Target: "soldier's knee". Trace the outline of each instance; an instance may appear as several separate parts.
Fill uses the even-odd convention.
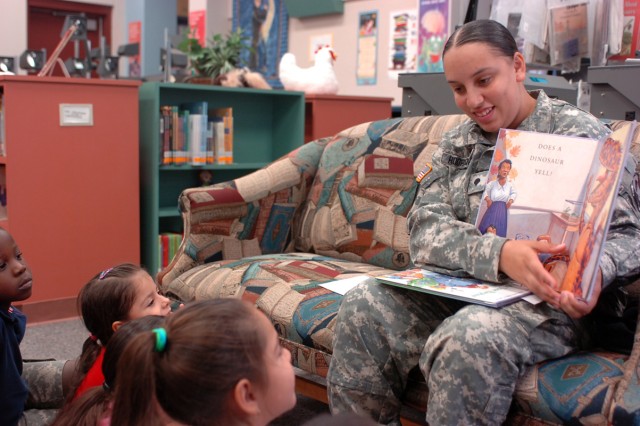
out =
[[[443,347],[450,345],[457,347],[473,348],[477,349],[484,348],[499,350],[505,349],[503,343],[508,342],[507,335],[519,332],[508,316],[495,309],[476,305],[469,305],[459,311],[454,315],[446,319],[434,332],[427,343],[427,347]]]

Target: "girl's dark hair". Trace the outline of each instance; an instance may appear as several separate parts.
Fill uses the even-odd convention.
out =
[[[461,46],[470,43],[484,43],[489,45],[503,56],[509,57],[513,57],[518,50],[517,44],[514,38],[508,29],[497,21],[491,20],[478,20],[471,21],[458,28],[451,34],[444,47],[442,56],[443,58],[447,51],[454,47]]]
[[[116,321],[124,321],[128,319],[129,313],[135,301],[136,290],[132,283],[133,277],[143,270],[139,265],[124,263],[101,272],[95,276],[80,290],[77,300],[78,310],[87,329],[92,335],[83,343],[82,352],[78,364],[74,390],[68,397],[73,398],[78,386],[98,357],[102,346],[106,346],[114,332],[112,324]]]
[[[117,366],[119,358],[130,339],[137,334],[162,326],[166,317],[158,316],[147,316],[124,323],[113,335],[105,349],[104,359],[102,365],[102,371],[105,378],[105,385],[90,389],[73,402],[68,402],[59,412],[51,426],[64,426],[68,425],[95,426],[108,411],[110,403],[113,399],[113,390],[117,373]]]
[[[194,426],[233,423],[233,415],[229,411],[229,399],[234,388],[240,379],[247,379],[259,386],[266,386],[263,356],[268,339],[256,324],[257,309],[251,304],[233,298],[225,298],[196,302],[181,309],[167,318],[165,326],[167,340],[163,351],[156,350],[156,334],[152,332],[139,334],[130,341],[119,361],[115,390],[115,399],[111,420],[112,424],[126,426],[157,425],[160,417],[155,402],[174,420]]]

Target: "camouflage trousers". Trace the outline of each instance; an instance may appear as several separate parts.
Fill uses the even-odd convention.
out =
[[[57,413],[57,409],[61,407],[64,401],[62,382],[62,373],[64,366],[67,361],[55,361],[51,360],[41,361],[25,361],[23,364],[23,377],[27,384],[29,391],[28,398],[22,420],[19,423],[20,426],[41,426],[50,424],[54,419]]]
[[[363,283],[346,294],[338,313],[332,358],[327,378],[330,408],[333,413],[352,411],[371,416],[377,423],[399,425],[401,402],[410,370],[418,364],[426,379],[429,391],[426,420],[430,425],[501,425],[507,417],[517,380],[527,366],[549,359],[562,356],[585,344],[583,327],[564,314],[543,303],[535,306],[523,301],[498,309],[466,304],[458,301],[379,284]]]

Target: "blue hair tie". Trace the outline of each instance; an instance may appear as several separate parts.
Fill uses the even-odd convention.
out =
[[[163,328],[156,328],[151,331],[155,334],[155,344],[154,351],[159,352],[163,352],[165,349],[167,341],[167,334],[165,329]]]

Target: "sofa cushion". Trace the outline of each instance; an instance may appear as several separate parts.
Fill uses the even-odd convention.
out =
[[[193,268],[167,285],[165,291],[168,296],[184,301],[200,300],[222,297],[241,297],[259,307],[273,322],[281,338],[311,349],[319,349],[331,354],[336,315],[343,296],[319,286],[318,284],[363,274],[377,276],[392,271],[372,265],[307,253],[291,253],[255,256],[236,260],[212,262]]]

